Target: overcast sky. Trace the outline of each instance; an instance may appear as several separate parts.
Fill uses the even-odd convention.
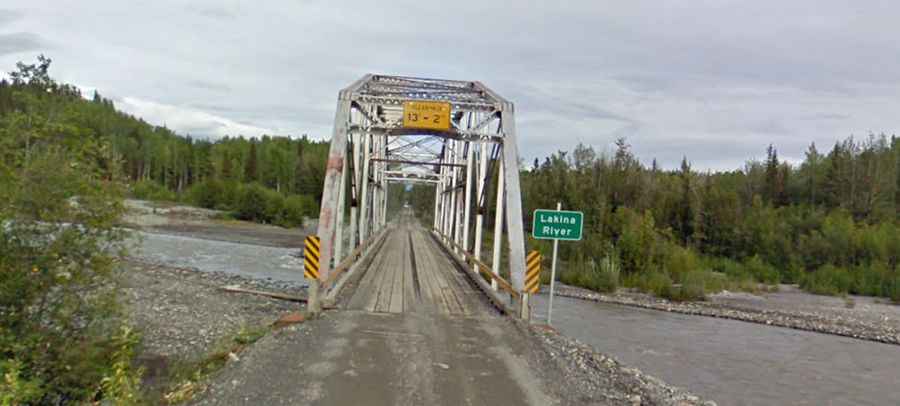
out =
[[[616,138],[624,135],[645,164],[655,157],[665,167],[675,167],[685,154],[697,169],[739,168],[747,158],[762,156],[768,143],[774,143],[782,156],[797,160],[812,140],[823,150],[845,136],[897,132],[900,112],[900,1],[759,0],[601,1],[349,1],[307,0],[243,2],[222,0],[88,1],[5,0],[0,6],[0,69],[11,72],[18,60],[31,61],[42,52],[53,59],[52,76],[113,99],[120,109],[196,137],[273,134],[323,138],[330,135],[337,91],[368,72],[481,81],[516,103],[520,151],[527,160],[582,143],[607,151]]]

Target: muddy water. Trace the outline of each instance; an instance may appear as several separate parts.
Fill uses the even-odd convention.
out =
[[[721,405],[900,405],[900,346],[884,344],[731,320],[685,315],[557,297],[554,301],[553,325],[562,333],[670,383],[690,390]],[[539,295],[534,302],[536,316],[540,321],[546,318],[546,295]]]
[[[302,259],[291,255],[298,253],[299,249],[281,248],[226,242],[163,234],[137,232],[139,239],[132,255],[151,262],[178,267],[189,267],[208,272],[222,272],[260,279],[267,279],[306,286],[302,271]]]

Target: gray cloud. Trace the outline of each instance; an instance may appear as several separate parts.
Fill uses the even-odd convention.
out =
[[[14,54],[41,49],[46,46],[39,36],[31,33],[23,32],[16,32],[18,33],[4,34],[0,34],[0,56],[8,54]]]
[[[0,9],[0,24],[5,24],[18,19],[22,17],[23,13],[17,10],[9,9]]]
[[[482,81],[517,104],[520,149],[526,161],[583,142],[605,151],[617,137],[627,136],[636,154],[647,162],[656,156],[664,167],[675,167],[686,154],[697,168],[733,168],[764,153],[766,144],[775,143],[783,157],[800,156],[811,141],[823,147],[851,134],[897,131],[896,114],[900,107],[900,30],[894,21],[900,13],[900,3],[879,1],[803,0],[661,2],[654,0],[600,3],[588,0],[560,2],[520,1],[515,8],[502,1],[457,0],[451,17],[443,4],[400,0],[389,6],[376,2],[194,0],[189,7],[176,0],[163,0],[137,5],[107,0],[86,0],[63,12],[50,0],[11,0],[15,15],[0,31],[41,34],[12,47],[0,36],[0,64],[10,70],[25,52],[45,52],[54,59],[53,73],[60,79],[100,90],[101,94],[121,100],[123,109],[192,135],[215,137],[234,131],[250,135],[263,131],[325,138],[330,134],[337,91],[368,72]],[[50,51],[45,41],[67,45]]]
[[[201,4],[192,4],[186,7],[187,11],[204,17],[216,19],[233,19],[237,17],[237,13],[231,9],[220,4],[213,5],[209,4],[205,5]]]
[[[189,86],[198,89],[206,90],[219,93],[224,92],[231,90],[231,86],[224,83],[216,83],[208,81],[202,80],[191,80],[187,82],[187,86]]]

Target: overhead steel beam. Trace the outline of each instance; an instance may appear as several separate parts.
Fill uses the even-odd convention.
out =
[[[461,167],[465,167],[465,164],[447,163],[433,162],[417,161],[405,160],[391,159],[371,158],[370,161],[375,162],[396,163],[412,165],[431,166],[438,166]]]

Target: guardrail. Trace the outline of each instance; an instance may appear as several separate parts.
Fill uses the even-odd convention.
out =
[[[470,253],[457,244],[453,240],[446,239],[446,242],[453,248],[457,249],[462,253],[465,260],[464,262],[468,265],[474,264],[479,272],[480,273],[487,276],[491,279],[497,282],[497,285],[517,299],[521,296],[520,292],[516,291],[509,282],[500,276],[491,272],[490,267],[485,264],[474,256],[474,254]]]

